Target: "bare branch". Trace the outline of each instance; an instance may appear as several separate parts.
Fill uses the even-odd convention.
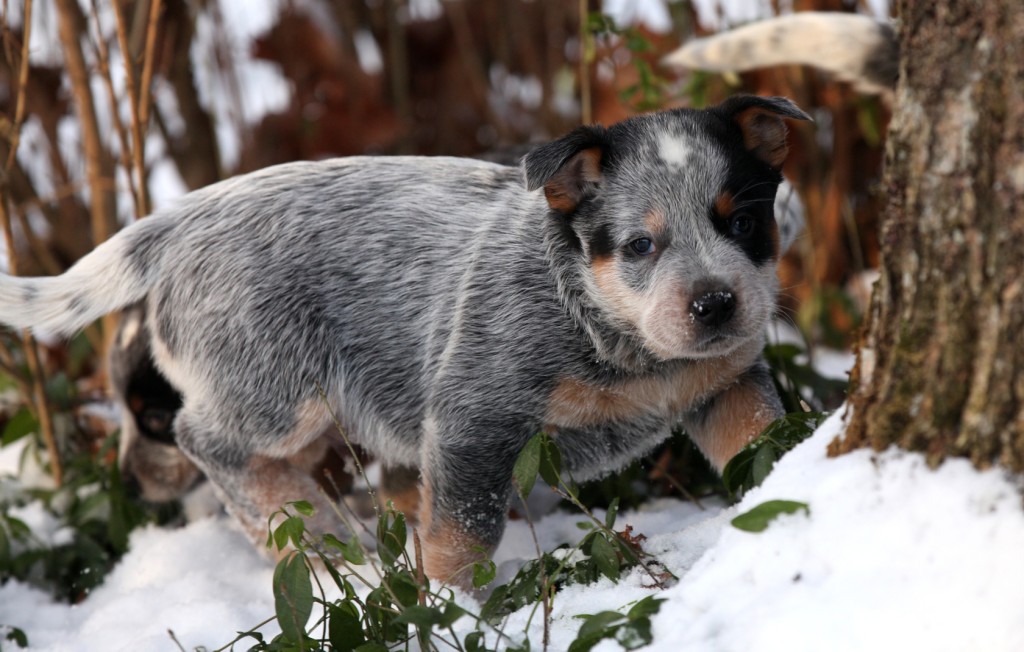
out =
[[[24,116],[25,92],[27,84],[29,65],[29,47],[31,32],[32,0],[25,0],[23,19],[23,35],[15,118],[10,149],[4,169],[2,188],[0,195],[0,221],[8,254],[8,266],[10,275],[17,275],[17,257],[15,253],[13,233],[9,210],[9,195],[6,181],[7,173],[14,164],[19,140],[20,126]],[[43,373],[35,340],[28,331],[24,331],[21,338],[31,377],[31,393],[26,402],[34,406],[43,439],[49,454],[54,481],[59,487],[63,480],[63,470],[45,392]],[[19,385],[23,392],[29,389],[23,385]]]
[[[135,208],[136,216],[140,217],[149,213],[144,161],[144,144],[140,114],[140,108],[139,89],[135,66],[128,43],[128,32],[121,4],[115,1],[112,6],[116,21],[116,31],[127,76],[127,84],[130,103],[134,166],[137,183],[135,187]]]
[[[120,163],[124,167],[131,193],[137,204],[139,195],[137,185],[132,166],[132,146],[118,108],[119,103],[113,84],[110,67],[109,51],[101,27],[98,8],[96,0],[91,0],[92,14],[96,27],[97,38],[93,44],[99,65],[100,75],[106,88],[111,108],[111,118],[120,142],[121,150]]]
[[[149,10],[149,19],[147,28],[142,81],[140,88],[140,99],[139,118],[142,130],[146,130],[149,124],[152,96],[151,89],[155,56],[156,33],[160,14],[162,10],[162,0],[152,0]]]

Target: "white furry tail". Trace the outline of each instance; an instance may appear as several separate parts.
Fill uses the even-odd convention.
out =
[[[158,218],[150,218],[125,229],[84,257],[61,276],[25,278],[0,274],[0,323],[18,329],[37,328],[63,335],[70,335],[106,314],[142,299],[151,287],[151,269],[156,260],[133,259],[129,254],[138,236],[162,238],[168,227]]]
[[[862,92],[891,96],[898,72],[898,44],[891,26],[863,15],[835,12],[799,12],[762,21],[706,38],[691,41],[663,58],[662,62],[668,66],[722,72],[737,72],[778,65],[805,64],[831,72],[841,79],[851,82]]]

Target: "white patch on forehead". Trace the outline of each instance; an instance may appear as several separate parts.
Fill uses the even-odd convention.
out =
[[[672,167],[685,167],[694,150],[684,137],[669,133],[663,132],[658,135],[658,150],[660,158],[668,165]]]

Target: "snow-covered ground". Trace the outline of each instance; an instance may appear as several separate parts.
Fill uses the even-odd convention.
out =
[[[764,485],[750,492],[737,507],[710,506],[703,512],[691,504],[662,500],[618,518],[648,536],[646,547],[681,579],[675,586],[657,592],[644,587],[646,577],[637,571],[616,585],[605,579],[589,586],[571,586],[555,596],[550,650],[564,650],[576,636],[581,622],[575,615],[622,609],[652,593],[667,600],[653,619],[654,650],[782,650],[791,651],[852,650],[1024,650],[1024,517],[1018,488],[999,471],[978,472],[963,461],[953,460],[932,471],[920,456],[895,450],[878,453],[865,450],[830,460],[824,449],[843,427],[836,414],[811,438],[781,460]],[[130,551],[102,585],[79,605],[57,604],[36,590],[12,581],[0,587],[0,622],[25,630],[33,650],[91,651],[175,649],[168,630],[189,650],[200,645],[215,649],[273,614],[272,568],[223,517],[213,517],[173,531],[150,527],[133,533]],[[780,517],[762,533],[747,533],[729,525],[732,517],[772,498],[807,502],[810,512]],[[558,513],[536,524],[543,547],[578,539],[580,515]],[[506,567],[532,556],[533,544],[525,524],[513,522],[495,558]],[[510,618],[506,633],[526,632],[539,650],[543,623],[526,609]],[[456,631],[469,632],[472,624],[467,618],[456,624]],[[619,650],[617,643],[605,640],[596,650]],[[472,597],[460,596],[467,607],[473,607]]]

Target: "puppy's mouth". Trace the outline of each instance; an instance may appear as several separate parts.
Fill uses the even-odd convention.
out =
[[[728,355],[745,343],[749,338],[733,329],[719,330],[715,332],[704,334],[697,338],[691,347],[693,358],[705,358],[720,357]]]

